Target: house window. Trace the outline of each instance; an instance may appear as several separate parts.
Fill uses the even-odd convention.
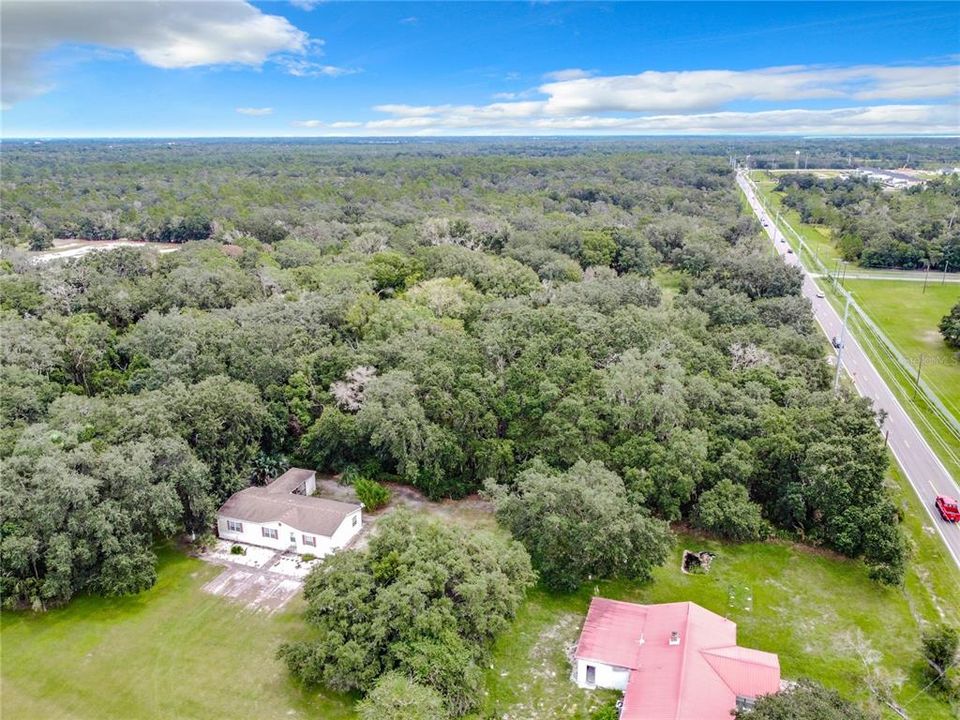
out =
[[[232,532],[243,533],[243,528],[242,523],[230,520],[226,520],[227,531]]]
[[[756,697],[738,695],[736,698],[736,709],[739,711],[754,709],[756,702]]]
[[[586,683],[593,686],[596,682],[596,670],[595,666],[587,665],[586,668]]]
[[[274,529],[263,527],[262,532],[263,537],[274,539],[278,539],[278,530]]]
[[[358,516],[354,515],[352,519],[352,525],[355,526],[357,525],[358,520]]]
[[[316,547],[316,538],[313,536],[303,535],[302,537],[304,546],[311,546]]]

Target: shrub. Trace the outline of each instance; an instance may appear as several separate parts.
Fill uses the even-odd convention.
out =
[[[381,676],[371,692],[358,704],[357,709],[362,720],[441,720],[450,716],[445,708],[443,698],[436,690],[415,682],[401,673],[393,671]]]
[[[234,555],[246,555],[246,550],[243,546],[235,544],[231,548],[230,552]]]
[[[760,507],[751,501],[746,488],[728,479],[724,479],[711,489],[702,493],[693,515],[693,521],[696,526],[733,540],[744,541],[754,541],[762,538],[765,533],[766,524],[761,516]]]
[[[301,555],[301,560],[304,562],[310,562],[316,559],[316,555],[311,553],[303,553],[305,554]]]
[[[922,637],[922,652],[927,665],[925,669],[928,676],[943,689],[948,689],[948,672],[957,665],[960,660],[958,653],[960,649],[960,633],[954,628],[944,624],[940,624],[925,631]]]
[[[357,476],[353,483],[358,498],[368,511],[373,512],[387,504],[390,499],[390,491],[378,482],[369,479],[362,476]]]
[[[956,349],[960,349],[960,301],[953,306],[949,313],[943,317],[939,325],[940,330],[946,344]]]
[[[610,702],[591,712],[590,720],[618,720],[620,714],[615,702]]]
[[[774,694],[762,696],[758,699],[753,709],[736,710],[735,717],[745,720],[815,720],[878,720],[874,713],[866,713],[834,691],[806,679],[801,679],[795,686]]]

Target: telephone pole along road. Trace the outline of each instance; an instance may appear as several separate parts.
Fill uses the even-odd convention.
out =
[[[889,433],[889,447],[922,504],[955,563],[960,567],[960,523],[950,523],[943,520],[934,506],[936,495],[946,495],[960,500],[960,488],[921,434],[850,332],[849,326],[845,335],[842,357],[843,366],[860,395],[872,399],[875,407],[886,412],[885,428]],[[789,245],[772,218],[768,216],[743,171],[737,171],[737,181],[778,253],[788,265],[798,266],[803,275],[802,293],[811,302],[814,315],[821,328],[828,338],[841,337],[842,319],[826,298],[818,298],[819,287],[795,254],[788,252]]]

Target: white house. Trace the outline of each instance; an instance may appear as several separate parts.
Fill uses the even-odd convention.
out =
[[[292,468],[266,486],[245,488],[229,498],[218,511],[218,536],[226,540],[321,557],[345,546],[362,528],[362,505],[331,500],[311,496],[316,488],[316,472],[311,470]]]

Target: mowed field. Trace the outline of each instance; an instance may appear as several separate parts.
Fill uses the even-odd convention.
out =
[[[939,275],[932,274],[925,291],[921,282],[874,280],[847,280],[844,284],[858,302],[915,368],[919,365],[921,354],[923,358],[921,376],[956,417],[960,418],[960,362],[957,351],[951,349],[945,344],[938,328],[941,319],[960,298],[960,285],[947,283],[939,284]]]
[[[918,634],[925,623],[941,619],[960,624],[960,575],[948,563],[936,538],[923,528],[916,498],[897,489],[916,557],[903,589],[884,589],[869,581],[862,564],[785,542],[737,545],[681,533],[674,555],[649,584],[607,582],[586,586],[573,596],[532,591],[512,627],[494,646],[483,709],[469,720],[493,717],[519,719],[588,718],[592,709],[617,695],[579,690],[570,680],[569,657],[592,594],[641,602],[694,601],[737,622],[742,645],[779,652],[784,678],[812,677],[857,699],[867,699],[866,678],[886,683],[913,718],[953,719],[957,710],[924,692]],[[6,612],[2,619],[2,716],[27,720],[256,717],[331,720],[354,718],[353,698],[293,683],[274,655],[278,643],[304,634],[300,599],[278,614],[255,613],[203,592],[200,588],[220,570],[172,549],[163,550],[157,586],[139,596],[119,599],[78,598],[65,608],[42,614]],[[678,569],[683,549],[716,551],[717,558],[709,575],[685,575]],[[449,521],[488,526],[491,518],[451,514]]]
[[[292,681],[274,654],[279,643],[304,633],[299,598],[278,614],[256,613],[200,589],[222,570],[168,547],[162,551],[156,586],[138,596],[114,599],[78,597],[65,608],[41,614],[3,612],[0,716],[14,720],[133,720],[243,717],[294,720],[309,718],[336,720],[353,717],[353,699],[303,688]]]

